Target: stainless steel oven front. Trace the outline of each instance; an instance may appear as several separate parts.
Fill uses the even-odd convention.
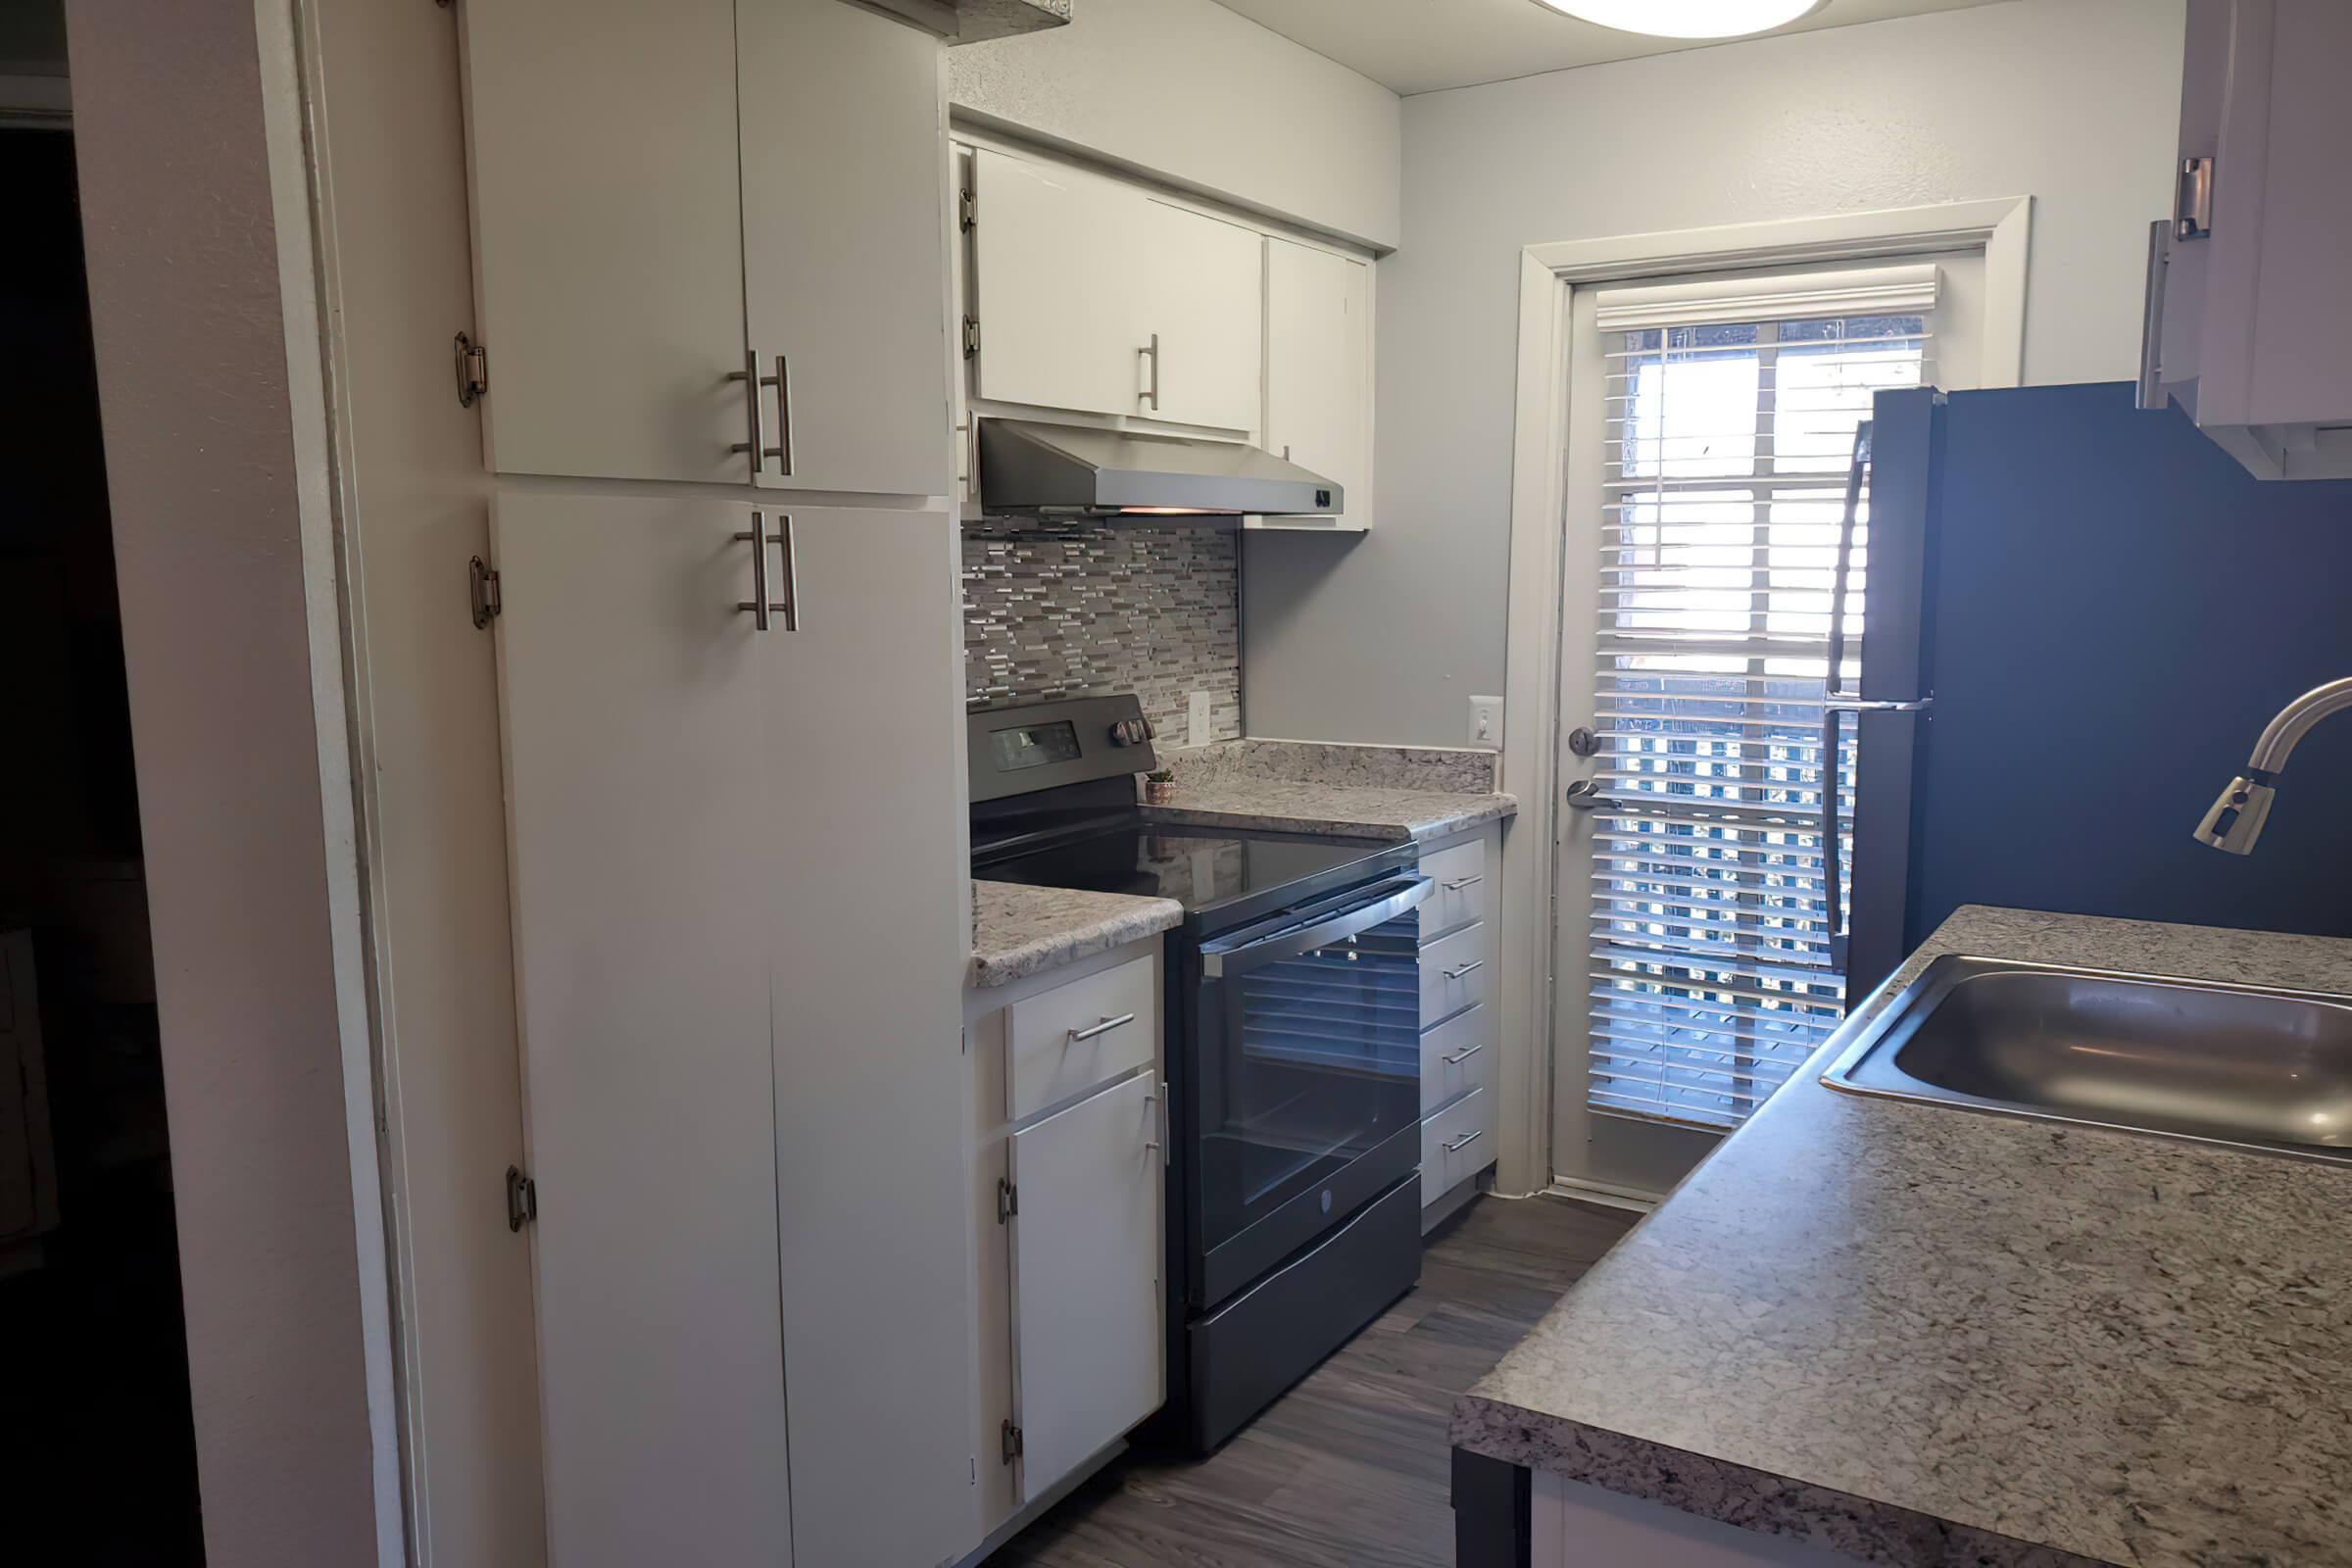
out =
[[[1419,912],[1434,885],[1409,869],[1205,941],[1197,955],[1194,1069],[1189,1087],[1189,1250],[1195,1264],[1187,1293],[1195,1309],[1214,1306],[1411,1172],[1419,1161]]]

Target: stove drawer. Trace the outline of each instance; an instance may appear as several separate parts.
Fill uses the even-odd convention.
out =
[[[1007,1115],[1017,1121],[1154,1059],[1159,1021],[1153,958],[1147,956],[1012,1003],[1006,1007]]]
[[[1492,969],[1488,927],[1483,921],[1423,946],[1419,952],[1420,985],[1420,1023],[1425,1030],[1488,999]]]

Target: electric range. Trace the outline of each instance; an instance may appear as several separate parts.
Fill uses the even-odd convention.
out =
[[[974,712],[968,723],[975,878],[1171,899],[1185,906],[1184,921],[1166,936],[1164,1043],[1170,1112],[1167,1194],[1169,1403],[1150,1435],[1196,1449],[1214,1447],[1419,1279],[1419,909],[1432,894],[1414,845],[1159,823],[1137,804],[1136,774],[1156,767],[1152,731],[1132,694]]]

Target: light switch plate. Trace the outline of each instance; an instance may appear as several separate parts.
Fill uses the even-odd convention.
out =
[[[1200,747],[1209,744],[1211,737],[1211,701],[1209,692],[1194,691],[1189,694],[1187,747]]]
[[[1468,745],[1476,748],[1499,750],[1502,744],[1503,728],[1502,697],[1497,696],[1473,696],[1469,698]]]

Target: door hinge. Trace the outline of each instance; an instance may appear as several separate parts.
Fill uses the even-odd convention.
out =
[[[959,230],[968,232],[976,226],[976,193],[971,189],[960,190],[958,197],[958,217]]]
[[[519,1232],[523,1225],[536,1220],[538,1210],[535,1182],[512,1164],[506,1171],[506,1188],[508,1220],[511,1232]]]
[[[466,333],[459,332],[454,339],[455,368],[459,403],[468,409],[489,390],[486,347],[474,344]]]
[[[1003,1421],[1001,1428],[1001,1450],[1003,1462],[1009,1465],[1023,1453],[1023,1429],[1007,1419]]]
[[[468,566],[470,611],[473,624],[478,628],[485,628],[503,612],[503,596],[500,573],[491,568],[479,556],[470,558]]]
[[[2175,211],[2175,238],[2183,241],[2206,237],[2211,233],[2214,194],[2214,159],[2209,156],[2182,160],[2178,172]]]
[[[1000,1178],[997,1184],[997,1202],[998,1222],[1004,1225],[1018,1213],[1017,1188],[1009,1180]]]
[[[980,323],[976,317],[968,315],[962,318],[962,351],[965,358],[975,358],[980,351],[981,335]]]

